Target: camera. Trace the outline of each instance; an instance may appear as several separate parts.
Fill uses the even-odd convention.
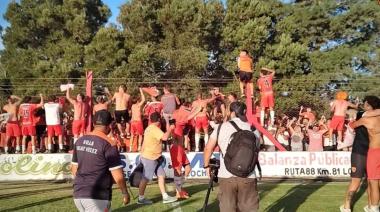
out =
[[[210,172],[210,179],[211,177],[213,181],[217,183],[218,181],[218,171],[220,167],[220,160],[215,158],[211,158],[209,162]]]
[[[176,120],[174,119],[170,119],[169,121],[169,125],[175,125],[176,124]]]

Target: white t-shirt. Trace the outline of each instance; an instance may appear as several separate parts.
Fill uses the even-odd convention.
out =
[[[223,154],[223,156],[226,152],[227,147],[231,138],[231,135],[237,130],[228,122],[222,124],[220,131],[218,144]],[[227,178],[236,177],[227,170],[226,167],[224,163],[224,159],[221,154],[220,157],[220,168],[218,173],[218,177],[221,178]],[[234,118],[230,121],[234,121],[239,128],[243,130],[251,130],[251,126],[249,123],[241,121],[239,118]],[[218,127],[217,126],[211,135],[210,138],[217,140],[217,131]],[[249,178],[256,178],[255,171],[254,171],[250,174]],[[256,132],[255,132],[257,139],[259,139]]]
[[[53,125],[60,125],[60,105],[57,103],[45,103],[44,105],[46,121],[46,125],[52,126]]]
[[[285,145],[289,145],[289,134],[286,130],[283,134],[278,134],[277,138],[278,142]]]

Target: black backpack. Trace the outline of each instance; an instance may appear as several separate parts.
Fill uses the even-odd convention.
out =
[[[236,130],[231,136],[231,138],[226,150],[225,155],[221,150],[221,154],[224,159],[224,162],[227,170],[231,173],[236,176],[245,178],[249,176],[255,169],[256,165],[257,165],[261,179],[261,169],[260,165],[258,161],[258,157],[260,148],[260,143],[255,135],[252,131],[248,130],[243,130],[238,127],[234,121],[228,121]],[[219,139],[219,135],[222,123],[218,128],[217,135],[217,139]]]

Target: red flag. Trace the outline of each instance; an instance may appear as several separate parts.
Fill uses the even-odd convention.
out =
[[[87,72],[86,73],[86,94],[88,106],[89,110],[87,111],[86,132],[88,133],[92,131],[92,88],[93,74],[91,70]]]
[[[261,126],[258,122],[255,114],[253,114],[252,97],[251,90],[248,84],[247,83],[246,90],[246,95],[247,113],[247,118],[249,122],[250,123],[258,130],[264,135],[281,151],[286,151],[286,150],[273,136],[273,135],[269,133],[266,129]]]

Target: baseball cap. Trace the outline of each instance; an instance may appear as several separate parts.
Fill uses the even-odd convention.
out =
[[[245,104],[241,102],[232,102],[230,106],[230,112],[235,112],[236,117],[240,118],[241,120],[246,122],[247,120],[246,113],[246,109],[247,109]]]
[[[113,119],[110,112],[106,110],[99,110],[101,111],[97,111],[94,116],[94,125],[97,125],[106,126],[110,125]]]

